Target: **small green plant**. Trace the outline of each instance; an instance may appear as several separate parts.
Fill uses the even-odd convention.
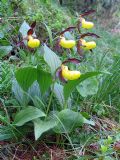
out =
[[[100,147],[99,151],[100,149],[100,154],[98,154],[98,158],[99,156],[98,160],[104,160],[111,159],[113,158],[109,155],[112,155],[114,153],[114,149],[113,149],[112,145],[114,141],[112,137],[110,136],[109,135],[106,139],[102,139],[100,142]]]

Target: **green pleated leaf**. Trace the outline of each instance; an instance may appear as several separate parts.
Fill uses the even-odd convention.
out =
[[[27,106],[28,102],[29,104],[30,96],[29,98],[28,94],[25,94],[27,93],[23,91],[23,90],[15,79],[12,81],[12,91],[16,99],[20,104],[22,106]]]
[[[79,112],[75,112],[69,109],[65,109],[63,110],[60,112],[59,112],[57,116],[59,118],[57,118],[59,123],[58,124],[56,128],[55,126],[55,131],[61,133],[70,132],[75,128],[82,125],[84,122],[84,118]]]
[[[91,77],[93,78],[89,78],[84,81],[77,86],[77,89],[81,96],[84,97],[85,97],[96,94],[98,90],[99,84],[99,83],[96,77]]]
[[[24,91],[27,91],[31,85],[32,85],[35,80],[37,80],[37,69],[32,67],[24,67],[26,68],[21,68],[18,70],[17,71],[15,74],[16,79],[21,87]]]
[[[45,45],[44,46],[44,59],[50,68],[51,69],[51,73],[54,74],[57,68],[61,66],[61,61],[59,57],[48,47]]]
[[[55,132],[60,133],[67,133],[71,132],[76,128],[82,126],[84,124],[95,125],[95,123],[91,120],[86,119],[81,113],[73,111],[69,109],[65,109],[61,111],[57,114],[57,117],[55,114],[55,116],[57,120],[56,122],[58,121],[57,125],[54,129]]]
[[[39,109],[35,107],[30,106],[28,107],[27,107],[19,112],[20,113],[17,113],[15,117],[14,124],[17,126],[21,126],[30,121],[40,117],[45,117],[46,115]]]
[[[72,92],[76,87],[76,86],[85,80],[90,77],[96,76],[102,73],[100,72],[88,72],[86,73],[81,75],[81,77],[79,79],[75,80],[67,81],[69,82],[65,84],[64,87],[64,94],[65,100],[68,100],[69,97]]]
[[[55,127],[56,125],[56,124],[55,120],[52,119],[43,121],[39,119],[35,119],[34,122],[34,127],[35,139],[36,141],[39,137],[40,138],[41,135],[45,132]]]
[[[42,95],[43,94],[47,91],[52,83],[52,78],[51,74],[47,72],[42,70],[40,66],[38,66],[37,69],[37,80],[39,84]]]
[[[64,97],[63,90],[63,86],[61,84],[55,83],[54,88],[54,93],[59,102],[62,107],[63,107],[64,103]]]

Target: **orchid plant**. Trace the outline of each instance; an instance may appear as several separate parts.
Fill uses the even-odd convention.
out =
[[[18,91],[24,92],[23,97],[27,95],[33,101],[33,105],[29,105],[29,101],[15,114],[13,125],[18,127],[32,123],[34,127],[35,138],[36,140],[41,137],[41,135],[50,130],[56,133],[69,133],[77,127],[81,126],[85,123],[89,125],[94,125],[93,121],[85,118],[82,114],[70,108],[70,101],[72,92],[74,91],[79,84],[88,78],[101,74],[101,72],[97,71],[92,72],[82,73],[78,70],[73,70],[68,67],[68,63],[79,64],[83,59],[84,51],[92,51],[96,46],[96,41],[86,41],[85,37],[89,36],[97,38],[101,38],[99,36],[93,33],[88,32],[83,34],[81,32],[83,28],[88,30],[94,27],[94,23],[86,21],[84,17],[96,11],[92,10],[80,15],[77,22],[76,26],[68,27],[63,31],[57,34],[54,39],[59,47],[61,47],[64,52],[68,50],[72,50],[76,47],[77,51],[81,58],[69,58],[67,54],[64,59],[54,52],[54,48],[52,47],[51,43],[47,43],[42,39],[36,38],[35,32],[36,22],[33,22],[29,29],[27,30],[27,34],[19,44],[23,44],[24,40],[27,40],[26,46],[28,50],[35,50],[40,47],[40,53],[44,60],[44,64],[50,69],[46,70],[40,63],[35,66],[19,67],[16,72],[15,76],[17,83],[21,89]],[[71,32],[71,30],[75,32],[76,36],[76,40],[70,39],[66,39],[68,38],[64,36],[66,32]],[[54,103],[54,95],[55,95],[61,107],[52,108],[52,104]],[[29,94],[30,89],[33,88],[34,83],[38,84],[33,97]],[[41,96],[38,96],[37,102],[34,98],[36,94],[37,90],[39,90]],[[51,40],[52,44],[54,42]],[[38,101],[40,102],[38,106]]]

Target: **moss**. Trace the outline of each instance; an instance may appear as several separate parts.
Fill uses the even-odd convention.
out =
[[[45,3],[44,1],[44,3],[38,0],[34,0],[34,4],[32,0],[25,0],[27,1],[23,1],[20,5],[24,15],[25,15],[25,19],[28,19],[29,21],[33,21],[35,20],[39,22],[40,23],[46,23],[48,27],[49,26],[51,30],[54,29],[54,30],[58,30],[62,28],[64,28],[70,25],[71,23],[71,19],[68,12],[60,8],[61,7],[54,4],[53,5],[50,3]]]

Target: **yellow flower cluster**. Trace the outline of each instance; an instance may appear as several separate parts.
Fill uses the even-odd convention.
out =
[[[81,74],[80,72],[75,70],[76,71],[72,71],[68,69],[68,66],[62,65],[61,67],[62,73],[62,77],[67,80],[75,80],[79,78],[80,78]],[[76,41],[74,40],[66,40],[65,37],[61,36],[60,39],[60,43],[59,41],[60,46],[67,49],[71,49],[71,48],[75,47],[76,43]],[[80,41],[82,48],[82,49],[87,50],[91,50],[95,48],[96,48],[96,44],[95,41],[90,41],[88,42],[87,43],[85,39],[81,39],[78,41]],[[94,23],[92,22],[87,21],[83,18],[81,16],[81,27],[85,29],[90,29],[94,27]]]
[[[61,70],[62,76],[65,80],[75,80],[79,78],[80,78],[81,74],[80,71],[72,70],[74,71],[69,70],[68,67],[68,66],[62,64],[61,66]],[[60,38],[59,45],[64,48],[69,49],[70,49],[76,46],[77,42],[74,40],[66,40],[64,36],[63,35],[58,38]],[[96,43],[93,41],[87,42],[85,39],[81,38],[80,37],[79,41],[82,49],[87,50],[91,50],[95,48],[96,47]],[[28,47],[32,48],[36,48],[40,46],[40,40],[35,38],[34,39],[32,35],[33,31],[32,29],[32,32],[28,34],[28,41],[27,43]],[[84,18],[80,17],[81,27],[85,29],[90,29],[94,27],[94,23],[92,22],[86,21]],[[29,33],[31,31],[30,29]]]
[[[60,44],[59,42],[60,46],[62,46],[64,48],[70,49],[74,47],[76,45],[76,41],[74,40],[66,40],[65,37],[61,36],[63,37],[60,37]],[[83,39],[81,39],[79,40],[83,43],[80,44],[82,44],[82,48],[86,50],[90,50],[96,48],[96,43],[93,41],[87,42]],[[81,18],[81,22],[82,26],[81,27],[86,29],[90,29],[94,27],[94,23],[93,22],[89,22],[87,21],[83,18]]]

